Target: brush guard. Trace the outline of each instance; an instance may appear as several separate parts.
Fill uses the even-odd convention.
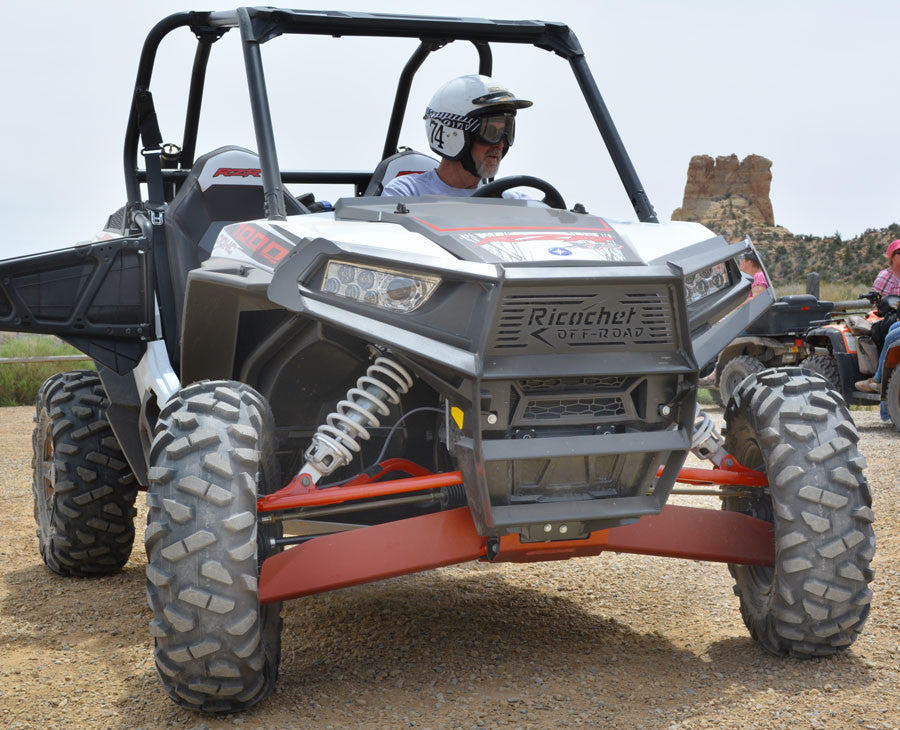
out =
[[[493,537],[479,535],[469,507],[452,508],[452,492],[464,482],[459,471],[432,474],[420,466],[398,458],[379,463],[376,473],[359,475],[342,486],[317,490],[305,473],[297,476],[284,489],[258,500],[259,521],[266,523],[302,516],[318,516],[353,510],[352,502],[375,499],[432,501],[443,506],[440,512],[302,540],[301,544],[267,558],[262,566],[259,585],[261,603],[270,603],[478,559],[490,562],[530,562],[596,555],[608,551],[762,566],[775,565],[773,524],[736,512],[665,504],[660,514],[648,515],[631,524],[594,531],[587,538],[524,542],[518,534]],[[765,488],[768,484],[766,474],[746,468],[721,449],[721,469],[682,468],[675,481],[691,485],[721,486],[728,490]],[[406,472],[408,477],[380,482],[376,479],[396,471]],[[716,444],[714,427],[699,443]],[[724,494],[718,491],[672,490],[676,493]]]

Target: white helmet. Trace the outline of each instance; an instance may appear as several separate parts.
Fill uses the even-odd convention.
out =
[[[515,110],[531,106],[533,102],[517,98],[503,85],[486,76],[471,74],[453,79],[439,88],[430,101],[425,114],[426,132],[430,147],[437,155],[449,160],[461,160],[465,168],[473,167],[469,153],[473,141],[479,140],[491,145],[504,140],[504,155],[515,139]]]

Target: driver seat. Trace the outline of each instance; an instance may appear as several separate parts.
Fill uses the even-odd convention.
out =
[[[180,337],[181,325],[188,273],[208,258],[221,229],[230,223],[265,218],[263,181],[261,177],[259,157],[250,150],[237,146],[223,146],[197,158],[190,171],[167,207],[164,223],[177,329]],[[309,211],[286,191],[284,197],[287,214],[292,215]]]
[[[375,169],[364,192],[364,196],[380,196],[386,184],[397,177],[410,174],[421,174],[437,167],[439,163],[435,158],[411,149],[405,148],[381,161]]]

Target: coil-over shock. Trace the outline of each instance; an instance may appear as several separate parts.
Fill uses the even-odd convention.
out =
[[[697,403],[693,428],[691,451],[698,458],[711,460],[717,467],[722,467],[728,456],[728,453],[724,446],[724,439],[716,427],[711,417]]]
[[[360,440],[368,440],[371,436],[368,429],[380,426],[379,416],[383,417],[391,413],[387,403],[394,405],[399,404],[401,395],[407,393],[414,381],[413,376],[403,367],[389,356],[379,356],[368,368],[365,374],[357,380],[356,386],[348,390],[346,398],[337,403],[335,411],[328,415],[325,423],[319,426],[305,455],[306,462],[301,470],[315,481],[352,461],[354,454],[361,450]]]

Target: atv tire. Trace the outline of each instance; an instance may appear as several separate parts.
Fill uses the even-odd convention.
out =
[[[900,366],[893,370],[888,383],[885,397],[886,401],[887,411],[896,430],[900,432]]]
[[[111,574],[121,569],[130,557],[135,535],[134,523],[137,482],[106,419],[107,397],[98,375],[93,371],[71,371],[52,376],[40,387],[36,404],[35,428],[33,434],[33,478],[34,512],[41,556],[48,567],[58,575],[86,577]]]
[[[841,396],[820,377],[795,368],[768,369],[743,381],[726,410],[726,447],[743,465],[767,472],[771,486],[753,498],[728,496],[722,508],[742,512],[774,523],[775,567],[729,565],[744,621],[752,637],[771,653],[804,658],[827,655],[847,648],[856,639],[868,615],[872,594],[868,586],[874,575],[870,565],[875,549],[870,491],[864,475],[865,460],[857,448],[859,436]]]
[[[833,356],[822,354],[813,354],[804,359],[800,364],[800,368],[809,372],[820,375],[826,379],[834,390],[841,391],[841,381],[840,374],[837,363]]]
[[[272,552],[265,542],[276,534],[273,528],[258,531],[256,505],[257,495],[280,486],[274,446],[274,421],[265,399],[247,385],[226,381],[209,381],[189,385],[173,397],[161,412],[151,450],[149,513],[145,541],[148,558],[146,591],[154,617],[150,625],[155,641],[155,662],[165,691],[176,703],[187,708],[215,712],[230,712],[246,709],[266,697],[275,686],[280,658],[281,604],[260,605],[257,582],[262,561]]]
[[[719,392],[718,401],[726,408],[732,395],[740,384],[747,376],[765,369],[765,365],[755,357],[747,355],[741,355],[728,360],[720,370],[718,381]]]
[[[723,400],[722,395],[718,387],[710,387],[709,392],[714,402],[714,404],[721,408],[723,408],[728,404]]]

